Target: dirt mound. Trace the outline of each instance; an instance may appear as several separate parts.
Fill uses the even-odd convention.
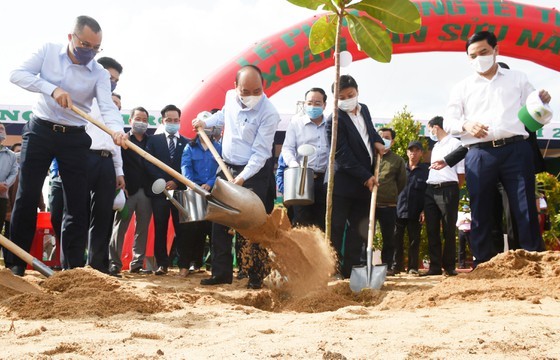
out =
[[[470,273],[446,279],[427,290],[410,294],[404,298],[389,299],[382,304],[388,308],[418,308],[439,306],[444,303],[463,302],[477,302],[487,300],[495,301],[518,300],[525,300],[537,304],[545,297],[560,299],[560,252],[528,252],[521,249],[500,254],[489,261],[480,265]],[[386,286],[384,290],[390,290]]]
[[[87,316],[105,317],[130,312],[150,314],[169,310],[166,306],[152,294],[141,295],[130,286],[120,283],[115,279],[88,268],[82,268],[57,273],[40,284],[44,291],[27,291],[8,298],[0,303],[0,307],[13,318],[34,319],[65,318],[79,318]]]
[[[40,288],[33,285],[23,279],[23,278],[13,275],[10,270],[6,269],[0,270],[0,302],[10,298],[17,295],[28,293],[39,293],[41,292]]]

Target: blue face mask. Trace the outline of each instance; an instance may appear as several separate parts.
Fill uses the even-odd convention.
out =
[[[165,131],[170,134],[174,134],[178,132],[180,127],[180,124],[169,124],[167,123],[163,126],[165,127]]]
[[[80,65],[86,65],[96,56],[97,52],[97,51],[91,48],[78,47],[74,47],[73,53]]]
[[[439,140],[437,136],[437,134],[434,134],[430,132],[430,135],[429,136],[432,141],[436,142],[440,141]]]
[[[112,92],[116,89],[117,83],[111,80],[110,82],[111,86],[111,92]]]
[[[389,149],[391,145],[391,140],[383,138],[384,139],[382,139],[384,143],[385,149]]]
[[[304,108],[307,115],[308,115],[310,119],[316,119],[320,117],[323,113],[323,109],[322,107],[314,106],[308,106],[306,104]]]

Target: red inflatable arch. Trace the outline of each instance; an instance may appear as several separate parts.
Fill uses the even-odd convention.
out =
[[[521,59],[526,59],[555,70],[560,70],[560,12],[555,9],[533,6],[507,1],[473,0],[453,1],[431,0],[413,0],[422,17],[422,27],[417,33],[405,35],[392,34],[394,54],[418,52],[441,51],[465,51],[465,40],[476,31],[489,30],[496,34],[500,43],[500,54]],[[183,109],[181,120],[181,133],[187,136],[193,136],[191,121],[201,111],[222,107],[226,91],[232,89],[236,73],[240,67],[246,64],[258,65],[263,72],[266,94],[270,97],[281,89],[334,65],[332,50],[315,56],[309,51],[308,38],[310,28],[319,15],[317,15],[260,41],[234,58],[202,83],[199,88],[188,100]],[[341,39],[342,49],[351,52],[355,61],[366,58],[365,53],[359,51],[351,39],[348,31],[345,27]]]

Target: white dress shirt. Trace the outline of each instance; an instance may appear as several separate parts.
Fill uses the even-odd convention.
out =
[[[225,162],[234,165],[245,166],[243,171],[238,175],[245,180],[250,178],[263,168],[267,159],[271,157],[275,132],[280,121],[280,117],[277,111],[265,94],[253,109],[243,107],[235,90],[229,90],[226,94],[224,107],[205,121],[207,127],[223,125],[224,129],[222,144],[222,156]]]
[[[358,106],[357,113],[355,114],[351,112],[347,112],[354,125],[355,125],[368,151],[370,158],[373,164],[374,156],[372,152],[369,135],[367,131],[365,120],[361,113],[361,106],[359,103]]]
[[[315,154],[308,157],[308,167],[312,169],[317,173],[324,173],[327,168],[329,151],[325,128],[325,116],[319,125],[315,124],[306,114],[297,114],[292,119],[286,131],[285,139],[282,148],[282,155],[286,164],[290,167],[294,167],[299,166],[304,158],[297,153],[298,147],[304,144],[308,144],[314,146],[316,150]]]
[[[114,144],[114,142],[111,136],[93,124],[89,122],[86,126],[86,132],[90,137],[92,141],[90,148],[92,150],[106,150],[111,152],[112,156],[112,160],[114,165],[116,176],[124,176],[123,168],[123,162],[120,147]],[[92,110],[90,114],[93,118],[101,122],[104,122],[102,117],[96,100],[94,99],[92,106]]]
[[[92,99],[97,98],[102,117],[108,127],[115,131],[123,131],[124,123],[121,115],[111,98],[110,75],[105,69],[94,60],[85,65],[73,64],[67,53],[68,45],[48,43],[44,45],[21,65],[11,73],[10,81],[15,84],[29,91],[40,93],[39,101],[34,105],[32,110],[35,116],[54,123],[71,126],[79,126],[86,125],[87,121],[69,109],[63,108],[57,104],[52,95],[53,91],[58,87],[69,93],[74,104],[86,113],[91,113]]]
[[[452,167],[446,166],[440,170],[430,169],[427,184],[440,184],[444,182],[451,182],[453,181],[458,182],[458,174],[465,174],[464,163],[462,159],[459,163]],[[437,142],[432,149],[431,158],[431,162],[445,159],[443,158],[461,145],[461,141],[448,134],[446,137]]]
[[[461,141],[466,145],[506,138],[518,135],[528,136],[523,124],[518,118],[518,111],[525,103],[528,96],[534,89],[527,79],[526,75],[520,72],[506,69],[499,67],[497,72],[493,78],[489,80],[478,74],[474,74],[460,82],[452,90],[444,119],[444,130],[453,135],[461,135]],[[478,122],[489,126],[488,135],[484,138],[479,139],[463,131],[462,127],[466,121]]]

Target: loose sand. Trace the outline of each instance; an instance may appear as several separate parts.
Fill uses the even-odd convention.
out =
[[[328,281],[324,274],[333,264],[329,249],[316,242],[322,240],[313,230],[289,230],[277,216],[275,230],[263,231],[269,238],[260,242],[276,253],[273,267],[281,273],[262,290],[246,290],[247,280],[234,280],[234,284],[212,287],[200,287],[199,281],[210,274],[199,272],[182,279],[174,269],[166,276],[148,276],[125,274],[122,279],[112,278],[87,268],[60,272],[47,279],[32,270],[23,278],[12,276],[8,270],[0,271],[0,359],[367,359],[560,359],[560,252],[531,253],[519,251],[502,254],[471,272],[450,278],[403,275],[389,277],[381,290],[365,290],[355,295],[349,290],[348,281]],[[291,240],[301,238],[299,245]]]

